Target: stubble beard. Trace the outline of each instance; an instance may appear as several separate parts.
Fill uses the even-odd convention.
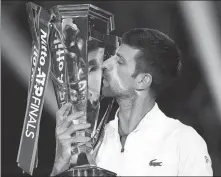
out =
[[[109,97],[118,99],[119,98],[126,98],[131,96],[132,92],[133,91],[123,90],[119,89],[119,87],[115,85],[110,85],[110,84],[107,86],[102,86],[102,96],[105,97]]]

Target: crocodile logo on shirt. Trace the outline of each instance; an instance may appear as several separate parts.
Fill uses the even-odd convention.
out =
[[[161,162],[156,162],[157,159],[152,160],[150,161],[149,166],[153,166],[154,167],[159,166],[163,166],[161,164],[163,163]]]
[[[203,156],[205,157],[205,161],[206,163],[211,165],[211,161],[209,156]]]

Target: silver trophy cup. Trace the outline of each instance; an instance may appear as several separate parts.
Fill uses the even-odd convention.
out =
[[[91,127],[85,130],[77,131],[76,134],[92,138],[91,141],[85,144],[80,143],[73,145],[74,148],[72,152],[71,164],[70,169],[59,175],[60,176],[116,176],[116,174],[107,170],[97,167],[96,164],[93,153],[97,148],[101,132],[104,125],[107,120],[113,101],[111,101],[106,112],[100,122],[98,121],[101,96],[102,72],[101,66],[104,60],[113,53],[118,45],[118,37],[109,34],[115,29],[114,22],[114,15],[110,13],[92,5],[81,4],[79,5],[59,5],[52,8],[50,12],[53,16],[51,24],[52,26],[49,43],[49,46],[51,54],[51,76],[53,83],[58,105],[59,108],[68,101],[72,104],[72,111],[83,111],[87,115],[85,119],[79,119],[73,122],[74,124],[85,123],[87,122],[91,124]]]

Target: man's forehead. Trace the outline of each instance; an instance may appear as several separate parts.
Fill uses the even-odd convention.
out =
[[[126,44],[122,44],[117,48],[116,53],[117,53],[123,56],[125,55],[128,56],[135,56],[138,52],[139,54],[140,50],[132,47]]]

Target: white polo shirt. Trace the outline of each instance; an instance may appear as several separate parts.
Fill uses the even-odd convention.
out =
[[[159,109],[157,104],[155,104],[151,111],[148,112],[138,125],[136,129],[129,134],[126,140],[124,148],[124,152],[120,152],[122,148],[118,131],[118,110],[114,120],[109,122],[106,127],[103,141],[97,153],[96,162],[99,167],[115,172],[119,176],[174,176],[212,176],[213,174],[211,166],[211,160],[207,150],[207,145],[200,135],[191,127],[183,124],[179,121],[168,117]]]

